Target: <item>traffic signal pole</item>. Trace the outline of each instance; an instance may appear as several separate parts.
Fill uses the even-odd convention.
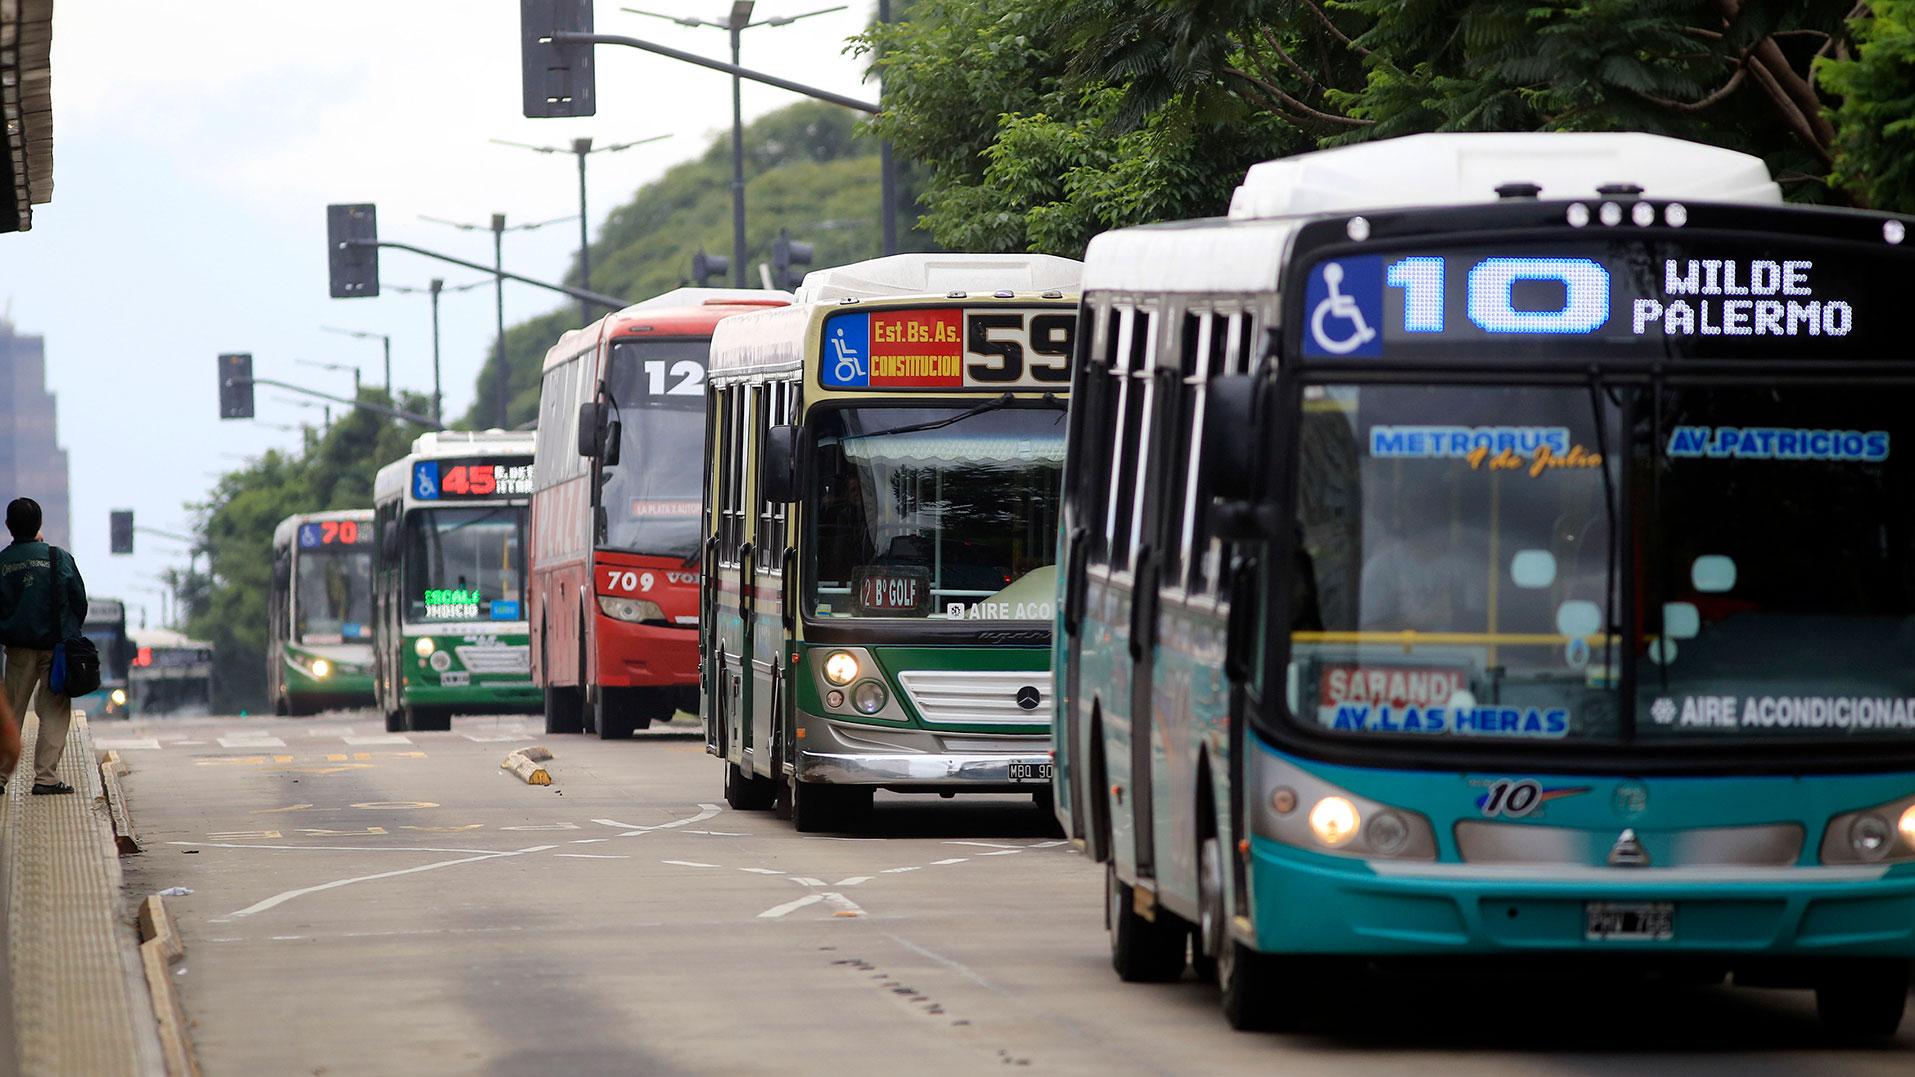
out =
[[[588,301],[615,311],[631,305],[631,301],[597,292],[544,281],[510,272],[495,266],[486,266],[408,244],[385,240],[344,239],[339,242],[341,247],[356,248],[393,249],[435,259],[478,272],[560,293],[574,298]]]
[[[351,400],[273,379],[256,377],[230,378],[224,380],[223,384],[229,387],[267,385],[342,404],[424,426],[435,430],[444,429],[443,425],[434,418],[403,410],[363,401]]]
[[[870,114],[881,112],[879,105],[722,61],[714,60],[667,46],[627,36],[565,31],[558,31],[548,36],[551,43],[558,45],[589,45],[606,44],[630,47],[744,78]]]

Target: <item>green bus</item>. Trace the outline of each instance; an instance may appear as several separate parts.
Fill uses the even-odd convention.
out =
[[[493,431],[421,434],[407,456],[382,468],[375,478],[375,544],[373,634],[375,691],[389,731],[448,729],[453,714],[538,713],[543,696],[532,681],[524,606],[528,507],[532,486],[533,433]]]
[[[323,710],[365,707],[373,704],[372,641],[373,512],[367,508],[292,515],[281,521],[274,532],[267,658],[268,694],[277,715],[307,715]]]
[[[900,255],[809,274],[791,307],[727,318],[715,328],[710,353],[700,630],[701,702],[709,751],[724,760],[726,798],[736,808],[778,809],[802,832],[838,828],[869,808],[876,788],[908,792],[1026,792],[1048,803],[1051,765],[1045,712],[1057,516],[1078,263],[1048,256]]]

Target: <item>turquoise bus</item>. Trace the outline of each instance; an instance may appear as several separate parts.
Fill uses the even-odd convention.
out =
[[[269,696],[278,715],[305,715],[328,709],[368,707],[374,702],[372,670],[372,591],[374,540],[373,511],[366,508],[291,515],[276,525],[273,541],[273,577],[268,609],[267,679]]]
[[[92,719],[110,718],[127,719],[132,718],[132,702],[128,689],[128,671],[134,657],[134,649],[128,635],[125,606],[119,599],[90,598],[82,632],[97,648],[101,670],[101,684],[95,692],[72,699],[72,707],[83,711]]]
[[[803,832],[845,828],[870,808],[876,789],[946,795],[962,792],[1022,793],[1047,802],[1052,770],[1047,713],[1056,526],[1079,262],[1040,255],[898,255],[809,273],[789,307],[727,317],[713,329],[708,380],[699,639],[707,749],[725,762],[724,794],[734,808],[775,809]]]
[[[533,433],[429,431],[415,440],[410,454],[380,469],[374,483],[375,566],[373,620],[374,678],[378,704],[389,730],[447,730],[454,714],[539,713],[543,695],[532,681],[528,629],[524,610],[528,509],[532,488]]]
[[[1915,271],[1903,218],[1787,205],[1759,159],[1644,134],[1442,134],[1354,145],[1255,166],[1234,196],[1229,217],[1102,234],[1087,251],[1062,528],[1055,726],[1061,822],[1106,871],[1112,963],[1128,981],[1213,976],[1235,1027],[1299,1026],[1337,971],[1439,958],[1510,959],[1517,969],[1597,968],[1813,990],[1823,1022],[1845,1036],[1892,1035],[1907,1003],[1915,923],[1915,514],[1911,346],[1899,320]]]

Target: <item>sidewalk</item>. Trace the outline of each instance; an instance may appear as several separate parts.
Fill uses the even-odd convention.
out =
[[[122,881],[91,737],[84,718],[75,716],[59,776],[76,790],[75,795],[31,797],[30,762],[38,732],[37,716],[24,724],[22,766],[0,802],[0,876],[8,892],[0,900],[5,919],[10,986],[13,1038],[21,1074],[133,1075],[165,1072],[130,913],[122,909]]]

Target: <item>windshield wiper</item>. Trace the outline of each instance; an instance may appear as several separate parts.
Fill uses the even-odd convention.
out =
[[[864,433],[846,435],[841,439],[846,441],[941,429],[972,417],[1012,406],[1020,399],[1014,394],[1007,391],[994,398],[944,418]],[[1053,393],[1045,392],[1037,401],[1042,406],[1064,412],[1068,406]]]

